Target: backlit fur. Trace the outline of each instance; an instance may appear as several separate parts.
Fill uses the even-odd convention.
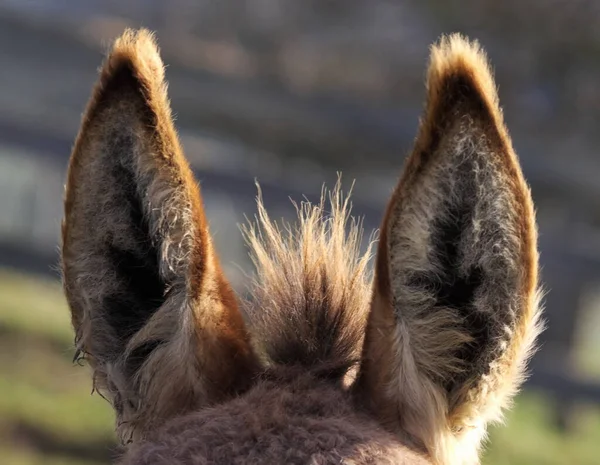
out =
[[[374,277],[369,270],[370,248],[361,253],[362,225],[350,216],[350,205],[339,184],[316,205],[301,203],[296,224],[279,226],[270,219],[259,196],[257,220],[243,230],[256,268],[248,300],[240,305],[221,270],[211,239],[199,190],[180,147],[171,117],[162,63],[151,33],[127,31],[115,44],[102,69],[73,150],[67,180],[62,256],[65,291],[71,308],[78,350],[94,369],[94,385],[115,407],[119,436],[128,445],[122,464],[334,463],[475,464],[488,421],[497,421],[523,381],[525,366],[540,328],[535,217],[530,195],[504,125],[492,76],[480,46],[456,35],[444,38],[432,50],[427,80],[428,98],[415,146],[386,210],[378,246]]]
[[[497,420],[523,380],[525,366],[541,328],[537,273],[537,237],[532,201],[503,121],[495,87],[484,53],[478,46],[455,35],[443,39],[432,51],[427,79],[428,99],[414,148],[388,207],[381,234],[376,269],[375,292],[367,335],[362,384],[371,394],[382,421],[443,463],[476,463],[479,449],[488,421]]]
[[[191,408],[197,408],[236,389],[251,369],[253,355],[233,293],[223,276],[208,233],[199,190],[183,154],[172,122],[162,63],[152,37],[147,31],[128,32],[117,40],[105,64],[85,114],[69,165],[63,227],[63,268],[65,289],[72,311],[78,349],[94,368],[94,387],[112,402],[117,412],[118,434],[124,442],[134,439],[158,422]],[[207,345],[214,356],[236,356],[236,364],[225,366],[209,360],[200,374],[195,360]],[[175,367],[172,360],[183,361]]]
[[[357,365],[360,358],[366,320],[371,293],[370,287],[372,279],[367,268],[371,247],[361,254],[362,229],[359,221],[349,216],[350,210],[349,197],[343,198],[339,181],[332,193],[323,192],[319,206],[304,202],[297,207],[298,217],[296,224],[280,226],[271,221],[259,197],[256,222],[244,229],[257,274],[251,289],[252,300],[247,307],[247,313],[251,321],[259,352],[266,354],[268,364],[299,365],[309,370],[339,371],[343,373]]]

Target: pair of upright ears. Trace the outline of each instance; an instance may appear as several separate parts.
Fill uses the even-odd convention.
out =
[[[478,45],[452,35],[433,47],[427,78],[427,101],[414,148],[388,204],[381,230],[370,301],[365,299],[362,354],[359,377],[352,388],[388,428],[433,454],[473,436],[478,444],[488,421],[497,419],[522,381],[526,361],[539,330],[538,315],[536,229],[532,201],[502,118],[495,87],[485,56]],[[73,150],[67,180],[62,256],[65,288],[77,337],[77,348],[93,366],[95,386],[110,399],[116,411],[122,435],[139,436],[173,416],[218,403],[247,389],[262,366],[233,292],[222,271],[208,229],[199,188],[180,147],[171,117],[162,63],[150,32],[127,32],[116,41],[102,69]]]

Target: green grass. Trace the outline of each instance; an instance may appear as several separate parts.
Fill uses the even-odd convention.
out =
[[[2,457],[4,463],[10,465],[96,465],[97,462],[83,461],[66,457],[47,456],[31,451],[21,449],[0,447],[0,457]]]
[[[73,335],[70,325],[69,313],[60,287],[56,282],[36,280],[0,269],[0,455],[2,465],[51,464],[80,465],[106,462],[111,455],[110,447],[114,444],[113,416],[109,405],[98,395],[91,395],[91,380],[89,368],[73,365]]]
[[[65,300],[60,287],[56,282],[30,278],[10,271],[0,269],[0,324],[2,328],[11,331],[29,334],[67,345],[73,340],[73,334],[69,323],[70,319]]]
[[[507,416],[505,425],[493,427],[491,431],[489,445],[482,461],[483,465],[564,465],[568,464],[587,465],[597,464],[600,451],[600,406],[582,406],[574,415],[574,430],[566,434],[560,433],[553,424],[549,400],[543,396],[528,392],[520,396],[514,408]]]
[[[73,365],[72,333],[68,310],[60,287],[56,282],[34,279],[0,269],[0,456],[2,465],[97,465],[110,462],[111,448],[114,443],[113,416],[109,405],[97,395],[92,395],[89,368]],[[484,465],[535,465],[596,464],[600,455],[600,406],[583,406],[575,417],[575,429],[567,435],[559,433],[553,425],[549,399],[534,393],[527,393],[519,397],[504,426],[492,428],[489,443],[482,461]]]

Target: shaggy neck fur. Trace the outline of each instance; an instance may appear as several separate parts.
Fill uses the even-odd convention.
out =
[[[254,388],[245,395],[224,405],[187,415],[172,421],[145,441],[132,446],[120,465],[169,465],[176,463],[197,465],[242,463],[246,465],[279,464],[327,464],[427,465],[429,460],[399,443],[393,435],[383,429],[365,412],[357,411],[349,394],[337,383],[312,376],[300,368],[270,370],[258,380]]]

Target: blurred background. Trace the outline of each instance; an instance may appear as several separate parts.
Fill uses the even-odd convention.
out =
[[[354,214],[364,215],[367,234],[379,226],[383,208],[413,141],[424,96],[423,78],[430,44],[442,33],[462,32],[481,41],[494,65],[505,117],[537,203],[548,327],[533,365],[533,373],[503,428],[493,428],[483,464],[597,464],[600,451],[600,160],[597,153],[600,135],[600,2],[589,0],[405,0],[87,0],[0,0],[0,463],[5,464],[107,464],[116,453],[111,407],[92,391],[88,368],[72,367],[72,334],[56,271],[65,169],[79,122],[107,46],[127,26],[145,26],[157,31],[167,69],[171,98],[183,144],[202,187],[216,242],[228,275],[238,289],[243,289],[243,272],[251,270],[237,225],[255,213],[255,177],[261,183],[266,203],[273,217],[293,218],[294,209],[289,199],[317,198],[324,182],[332,186],[341,170],[346,191],[354,179]]]

